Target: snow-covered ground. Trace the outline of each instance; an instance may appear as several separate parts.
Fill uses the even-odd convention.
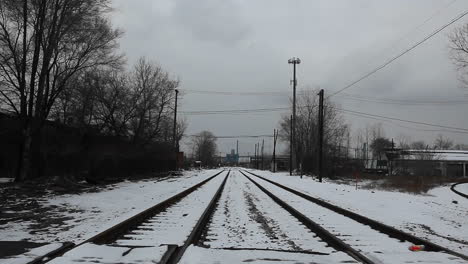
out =
[[[71,195],[61,195],[41,197],[38,205],[47,209],[44,213],[44,219],[52,215],[56,217],[63,215],[67,220],[59,224],[48,226],[38,230],[34,228],[37,224],[37,220],[27,221],[10,221],[0,226],[0,241],[20,241],[53,243],[58,242],[67,242],[79,243],[112,226],[176,194],[213,175],[221,170],[185,171],[181,177],[173,177],[162,180],[157,179],[134,182],[127,181],[113,185],[110,189],[92,193],[86,193]],[[10,259],[8,262],[0,259],[0,263],[22,263]]]
[[[231,171],[231,173],[210,224],[204,244],[212,248],[228,248],[262,250],[306,251],[327,254],[333,254],[334,250],[304,226],[257,187],[241,174],[237,171]]]
[[[329,246],[277,204],[250,181],[239,173],[237,168],[232,170],[200,246],[190,246],[179,263],[357,263],[350,256]],[[353,186],[327,181],[319,183],[308,177],[289,176],[285,173],[272,173],[264,171],[253,171],[258,174],[285,185],[421,237],[464,254],[468,251],[468,200],[453,193],[448,186],[436,188],[423,195],[377,190],[357,189]],[[147,180],[115,184],[109,189],[92,193],[50,196],[40,199],[40,205],[51,210],[49,214],[66,214],[67,220],[60,224],[31,232],[34,223],[13,221],[0,226],[0,241],[16,241],[24,239],[33,242],[45,242],[50,244],[27,253],[20,258],[0,259],[0,263],[25,263],[48,249],[59,246],[58,242],[70,241],[78,243],[211,176],[221,170],[185,171],[183,176],[157,180]],[[151,263],[161,258],[167,248],[165,244],[181,244],[193,226],[224,177],[224,173],[164,212],[149,220],[139,229],[110,245],[85,244],[57,259],[53,263]],[[287,193],[271,184],[254,177],[259,184],[286,201],[303,214],[312,219],[351,245],[379,263],[460,263],[460,259],[440,253],[407,251],[409,243],[401,243],[373,230],[315,205],[292,194]]]
[[[389,191],[362,189],[356,190],[355,186],[330,182],[325,179],[324,183],[320,183],[310,177],[291,176],[287,173],[273,173],[266,171],[253,171],[256,173],[267,178],[315,197],[332,203],[412,234],[429,240],[458,252],[467,254],[468,250],[468,200],[452,192],[449,185],[432,189],[427,194],[421,195]]]
[[[86,243],[66,253],[62,256],[51,261],[50,264],[75,263],[113,263],[158,262],[167,250],[166,245],[170,244],[175,245],[182,246],[205,209],[223,180],[227,172],[208,182],[192,193],[185,197],[177,203],[143,223],[138,229],[134,230],[129,234],[125,235],[110,245],[98,245]]]
[[[291,193],[268,182],[255,177],[254,181],[258,183],[278,197],[292,206],[298,211],[314,221],[344,242],[363,254],[368,258],[377,262],[390,263],[401,263],[408,262],[415,263],[420,262],[425,263],[429,262],[436,263],[466,263],[464,260],[442,252],[428,252],[416,253],[407,249],[413,244],[407,241],[400,241],[349,218],[318,205]]]
[[[456,186],[455,187],[455,188],[457,191],[462,193],[468,195],[468,183],[462,183],[464,184],[460,184]]]

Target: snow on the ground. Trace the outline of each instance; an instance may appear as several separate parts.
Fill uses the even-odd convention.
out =
[[[211,248],[263,249],[318,252],[326,254],[334,254],[336,251],[324,242],[265,194],[256,186],[241,174],[237,171],[232,170],[209,226],[204,244]]]
[[[93,263],[112,264],[117,263],[122,264],[145,263],[157,263],[153,260],[160,260],[167,250],[167,246],[161,246],[157,245],[148,247],[139,248],[115,247],[104,245],[97,245],[89,243],[86,243],[81,246],[67,253],[63,256],[55,259],[49,262],[50,264],[79,263],[84,264],[89,263],[89,264]],[[83,260],[82,256],[88,256]]]
[[[66,253],[50,262],[51,264],[74,263],[136,263],[140,262],[147,263],[153,262],[158,263],[165,252],[167,247],[159,247],[163,245],[183,245],[186,239],[189,235],[214,195],[218,189],[227,173],[225,172],[216,178],[210,181],[169,208],[146,221],[136,229],[120,238],[111,245],[97,245],[86,243]],[[154,252],[149,255],[138,255],[146,252]]]
[[[468,195],[468,183],[462,183],[464,184],[460,184],[454,187],[456,190],[464,194]]]
[[[467,263],[463,259],[441,252],[424,252],[416,253],[408,250],[412,244],[407,241],[400,241],[354,220],[304,199],[270,183],[255,177],[253,180],[257,182],[265,188],[303,214],[358,251],[379,263],[429,263]]]
[[[94,193],[87,193],[72,195],[61,195],[50,197],[41,203],[42,206],[55,208],[56,212],[60,213],[66,207],[65,213],[69,220],[65,221],[66,225],[51,226],[42,230],[36,231],[31,235],[29,227],[35,223],[29,222],[22,222],[14,221],[0,227],[0,240],[7,241],[11,241],[26,240],[32,242],[53,242],[58,241],[63,242],[67,241],[75,243],[79,243],[108,228],[174,195],[213,175],[220,170],[205,170],[201,171],[188,171],[182,176],[161,181],[156,180],[146,180],[138,182],[132,182],[128,181],[116,184],[112,190],[106,190]],[[48,212],[44,212],[44,218],[46,218]]]
[[[427,194],[421,195],[389,191],[362,189],[355,190],[355,186],[340,184],[325,180],[323,184],[310,177],[291,176],[287,173],[273,173],[266,171],[252,171],[258,174],[279,183],[306,193],[312,196],[329,202],[396,228],[431,241],[461,253],[468,253],[468,200],[452,192],[449,185],[432,189]]]
[[[52,243],[36,248],[35,248],[26,253],[19,256],[17,256],[5,259],[0,259],[0,263],[5,264],[22,264],[31,262],[37,258],[46,255],[46,254],[59,248],[62,246],[62,243]]]
[[[0,183],[9,183],[14,181],[14,178],[0,178]]]
[[[208,264],[231,263],[252,263],[259,264],[298,263],[328,264],[333,263],[360,263],[353,259],[343,252],[338,252],[332,255],[308,254],[301,253],[281,252],[269,250],[228,250],[212,249],[193,246],[190,246],[186,251],[179,263],[182,264]]]

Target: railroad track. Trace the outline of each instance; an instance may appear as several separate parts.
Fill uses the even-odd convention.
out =
[[[321,200],[275,182],[249,171],[241,171],[245,176],[278,203],[307,226],[311,225],[311,230],[316,228],[323,239],[339,250],[344,251],[357,260],[364,263],[390,263],[431,261],[431,263],[466,263],[468,256],[451,250],[426,240],[417,237],[358,214]],[[421,252],[412,252],[407,249],[411,244],[424,245],[425,250]]]
[[[463,184],[467,184],[468,186],[468,182],[458,182],[460,183],[456,183],[451,186],[451,190],[455,193],[463,197],[468,199],[468,194],[461,192],[457,190],[456,189],[457,186]]]
[[[248,171],[221,171],[211,177],[78,245],[69,246],[32,263],[170,263],[237,263],[259,261],[292,261],[298,263],[415,263],[465,263],[468,257],[344,209],[317,199],[277,183]],[[412,243],[426,246],[426,252],[410,252],[407,247]]]
[[[134,263],[138,262],[151,263],[177,263],[189,246],[198,242],[202,233],[205,228],[219,198],[230,172],[223,170],[214,175],[158,204],[108,229],[77,245],[70,245],[33,261],[34,264],[45,263],[57,264],[62,263]],[[225,178],[218,177],[225,173]]]

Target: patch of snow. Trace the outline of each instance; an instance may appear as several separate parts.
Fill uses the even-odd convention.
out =
[[[317,252],[331,254],[334,250],[287,212],[246,178],[237,171],[232,170],[209,226],[204,244],[211,248],[273,249],[277,250],[304,251]]]
[[[342,263],[358,263],[357,261],[351,258],[346,254],[342,252],[338,252],[328,255],[309,254],[299,253],[280,252],[268,250],[226,250],[212,249],[193,246],[190,246],[186,251],[184,255],[179,262],[181,264],[208,264],[231,263],[244,263],[267,264],[290,263],[310,263],[319,264]]]
[[[408,249],[412,244],[407,241],[400,241],[356,221],[340,214],[318,205],[278,187],[270,183],[255,177],[255,181],[281,199],[285,201],[296,209],[340,239],[344,242],[368,257],[368,258],[378,260],[377,262],[388,263],[418,262],[427,263],[466,263],[466,261],[457,257],[440,252],[413,252]]]
[[[44,242],[48,243],[59,241],[63,242],[68,241],[77,244],[82,242],[100,232],[180,192],[213,175],[221,170],[205,170],[203,171],[186,171],[183,176],[161,180],[145,180],[137,182],[126,181],[114,185],[112,189],[93,193],[87,193],[72,195],[62,195],[52,196],[43,201],[38,201],[42,206],[55,208],[45,213],[53,213],[68,218],[63,225],[53,226],[30,233],[36,222],[13,221],[1,226],[0,240],[18,241],[25,240],[32,242]]]
[[[89,264],[93,263],[110,264],[118,263],[122,264],[145,263],[158,263],[153,260],[160,260],[166,251],[168,246],[155,246],[140,248],[119,247],[104,245],[98,245],[86,243],[73,250],[68,252],[64,255],[47,263],[53,264],[76,263]],[[88,257],[83,259],[83,255]]]
[[[35,248],[26,253],[17,256],[11,257],[9,257],[5,259],[0,259],[0,263],[5,264],[23,264],[28,263],[36,259],[45,255],[50,252],[55,250],[61,247],[63,243],[53,243],[51,244],[50,244]]]
[[[145,222],[136,229],[120,238],[109,246],[86,243],[68,252],[62,257],[55,259],[52,263],[71,263],[75,262],[80,263],[130,263],[141,262],[146,263],[151,261],[158,262],[166,250],[158,246],[171,244],[181,246],[184,242],[201,216],[209,202],[216,192],[227,173],[223,173],[207,183],[175,204]],[[139,253],[144,253],[149,250],[153,250],[156,247],[158,254],[153,253],[138,259]]]
[[[0,183],[10,183],[14,181],[14,178],[0,178]]]
[[[273,173],[266,171],[253,171],[256,173],[267,178],[315,197],[360,214],[414,235],[459,252],[468,252],[468,200],[452,192],[448,186],[439,187],[430,190],[427,195],[417,195],[406,193],[379,190],[355,189],[355,186],[324,181],[320,183],[309,177],[290,176],[286,173]]]
[[[464,184],[460,184],[454,187],[455,189],[456,190],[464,194],[468,195],[468,183],[462,183]]]

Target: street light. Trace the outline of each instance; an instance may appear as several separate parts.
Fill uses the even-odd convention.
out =
[[[292,173],[293,163],[296,162],[297,157],[295,157],[296,145],[296,135],[295,131],[296,127],[296,88],[297,84],[296,75],[296,65],[300,64],[301,62],[302,61],[298,58],[294,57],[288,60],[288,64],[293,64],[293,112],[291,124],[292,128],[291,135],[290,160],[290,175],[292,175]]]

